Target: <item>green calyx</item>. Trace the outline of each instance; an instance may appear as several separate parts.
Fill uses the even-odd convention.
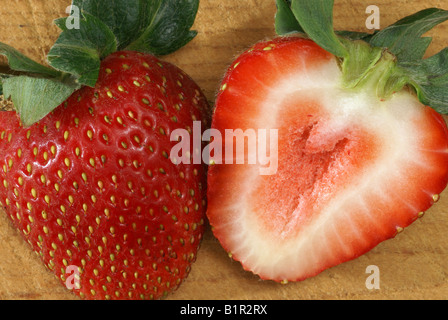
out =
[[[343,76],[343,88],[356,90],[366,88],[374,90],[379,99],[386,99],[394,93],[403,89],[406,84],[405,77],[400,69],[397,65],[397,57],[384,48],[374,47],[361,40],[351,40],[341,39],[349,51],[346,58],[342,59],[340,63]]]
[[[129,50],[161,56],[169,54],[184,46],[196,36],[197,32],[190,30],[195,20],[199,5],[199,0],[72,0],[70,16],[55,20],[55,24],[62,30],[58,39],[47,55],[48,66],[42,65],[28,58],[10,46],[0,43],[0,54],[6,56],[12,73],[0,75],[1,88],[5,99],[11,98],[24,126],[28,126],[38,121],[62,103],[75,91],[84,86],[94,87],[98,79],[101,60],[116,51]]]
[[[423,58],[431,42],[431,38],[422,36],[437,25],[448,20],[448,11],[436,8],[425,9],[401,20],[382,30],[369,33],[346,31],[333,31],[333,0],[277,0],[276,29],[277,34],[281,36],[298,33],[313,40],[321,47],[337,57],[343,74],[343,87],[349,90],[358,90],[372,87],[380,100],[388,99],[392,94],[408,87],[415,92],[419,100],[424,104],[431,107],[441,114],[448,114],[448,48],[429,58]]]

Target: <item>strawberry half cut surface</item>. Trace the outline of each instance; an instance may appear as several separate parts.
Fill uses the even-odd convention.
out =
[[[0,112],[0,181],[0,203],[12,222],[44,263],[66,287],[85,299],[159,299],[178,288],[189,273],[199,248],[204,230],[206,197],[206,168],[201,164],[174,163],[170,157],[170,150],[177,143],[170,138],[175,129],[191,130],[195,121],[200,121],[204,130],[209,124],[209,106],[200,88],[182,69],[155,57],[175,51],[193,38],[196,33],[190,30],[198,9],[198,1],[74,1],[81,10],[80,28],[68,29],[64,18],[56,21],[63,31],[48,56],[51,67],[41,66],[4,44],[0,44],[0,52],[8,58],[11,68],[19,72],[1,76],[5,97],[12,100],[15,110]],[[116,15],[109,20],[111,12],[100,8],[108,8]]]
[[[223,133],[228,129],[248,131],[255,129],[278,130],[277,145],[267,145],[271,165],[277,162],[275,173],[261,174],[264,164],[230,164],[232,160],[242,157],[235,147],[232,158],[226,155],[223,164],[211,165],[208,175],[208,217],[214,233],[226,251],[246,269],[266,279],[282,282],[303,280],[316,275],[326,269],[362,255],[383,241],[393,237],[418,218],[438,200],[448,181],[448,131],[441,113],[446,113],[448,84],[440,72],[447,72],[446,51],[426,60],[416,59],[417,51],[424,55],[422,48],[387,48],[393,44],[402,44],[400,36],[406,33],[408,44],[414,36],[416,47],[421,43],[420,32],[448,19],[447,11],[429,8],[373,35],[350,32],[334,33],[332,29],[332,1],[287,1],[279,0],[276,25],[280,38],[258,43],[236,59],[226,74],[217,98],[212,127],[222,132],[222,145],[232,149],[236,139]],[[250,158],[251,147],[246,145],[244,159]],[[401,28],[400,32],[392,34],[394,28]]]

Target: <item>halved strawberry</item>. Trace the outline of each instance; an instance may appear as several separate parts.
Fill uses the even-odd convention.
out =
[[[319,32],[313,39],[333,52],[322,49],[315,41],[296,36],[283,36],[270,41],[260,42],[240,56],[228,70],[217,98],[212,127],[222,132],[224,146],[229,147],[234,141],[225,138],[225,129],[278,129],[278,151],[271,148],[271,163],[278,162],[278,169],[272,175],[260,175],[260,169],[266,164],[252,164],[237,165],[227,164],[210,166],[208,176],[208,216],[215,235],[233,258],[241,262],[244,268],[258,274],[261,278],[284,282],[301,280],[315,275],[328,268],[357,257],[373,248],[379,243],[396,235],[420,216],[437,201],[448,182],[448,131],[444,120],[440,114],[418,101],[406,84],[417,86],[409,74],[407,83],[400,78],[409,65],[399,64],[387,50],[362,42],[343,39],[332,34],[341,47],[334,48]],[[278,19],[284,16],[285,10],[293,10],[296,18],[313,9],[319,12],[318,4],[304,1],[287,2],[279,1]],[[444,11],[435,10],[417,15],[411,19],[415,25],[438,14],[448,17]],[[298,20],[310,35],[316,34],[311,22],[304,18]],[[448,100],[432,106],[444,109]],[[333,1],[316,1],[329,8]],[[321,12],[323,21],[332,21]],[[358,39],[368,35],[351,34]],[[234,149],[234,157],[241,157]]]

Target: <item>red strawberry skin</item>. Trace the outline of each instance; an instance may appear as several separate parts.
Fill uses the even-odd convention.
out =
[[[170,150],[174,143],[170,141],[170,133],[177,128],[190,129],[194,120],[203,121],[203,129],[208,125],[208,104],[199,87],[180,69],[151,55],[127,51],[113,53],[102,62],[99,78],[95,88],[85,87],[76,92],[64,103],[38,123],[28,128],[21,126],[14,112],[0,112],[1,187],[0,201],[11,220],[44,263],[65,284],[71,273],[66,273],[68,266],[78,266],[80,289],[73,289],[80,297],[87,299],[157,299],[176,289],[188,274],[200,244],[204,228],[206,177],[205,168],[201,165],[174,165],[169,158]]]
[[[236,59],[225,76],[217,98],[212,127],[222,132],[223,145],[228,145],[223,132],[227,129],[278,129],[278,170],[274,175],[263,176],[259,174],[259,165],[212,165],[208,173],[208,205],[207,214],[214,233],[226,251],[245,268],[265,279],[279,281],[298,281],[316,275],[326,269],[364,254],[383,241],[393,237],[418,218],[436,202],[448,183],[448,132],[444,119],[433,110],[420,104],[415,97],[406,92],[396,93],[389,101],[380,101],[371,91],[347,92],[340,88],[341,77],[336,58],[311,41],[295,37],[283,37],[268,41],[260,42]]]

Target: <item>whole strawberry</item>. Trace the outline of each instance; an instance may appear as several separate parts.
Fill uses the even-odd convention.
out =
[[[244,131],[250,144],[232,149],[222,164],[216,159],[208,172],[208,217],[214,233],[231,257],[262,278],[280,282],[299,281],[316,275],[326,269],[362,255],[383,241],[395,236],[421,216],[438,200],[448,181],[448,129],[440,113],[448,114],[448,53],[446,49],[431,57],[423,59],[431,39],[421,36],[436,25],[448,19],[448,11],[435,8],[426,9],[373,34],[333,31],[332,18],[333,0],[278,0],[276,27],[279,36],[269,41],[261,41],[238,57],[227,71],[217,98],[212,127],[222,133],[215,142],[232,148],[235,138],[227,135],[230,129]],[[271,131],[269,140],[255,135],[254,128]],[[258,162],[234,164],[239,161],[253,158],[256,153]]]
[[[170,150],[176,142],[171,140],[171,133],[178,128],[190,130],[195,120],[202,121],[204,130],[208,124],[208,104],[198,85],[186,74],[174,65],[160,60],[144,49],[154,44],[163,44],[170,49],[154,50],[158,54],[165,54],[187,43],[194,35],[189,31],[198,7],[197,1],[164,1],[162,14],[155,13],[160,25],[165,18],[183,25],[172,25],[181,35],[180,39],[164,38],[161,31],[157,43],[153,32],[136,34],[134,43],[129,43],[133,38],[118,31],[94,8],[113,5],[117,13],[126,6],[132,7],[139,2],[73,1],[84,10],[79,29],[68,29],[65,19],[57,21],[63,32],[49,55],[50,64],[62,71],[40,66],[5,45],[2,48],[12,67],[42,71],[39,76],[3,77],[3,87],[6,97],[10,96],[18,112],[0,112],[1,181],[0,202],[12,221],[44,263],[67,287],[84,299],[157,299],[176,289],[189,272],[200,244],[204,229],[206,177],[204,165],[176,163],[170,157]],[[97,51],[97,71],[88,67],[89,61],[80,59],[82,40],[91,45],[110,49]],[[117,25],[133,30],[130,21],[114,21]],[[65,101],[54,110],[47,107],[63,97]],[[146,11],[156,5],[156,1],[146,1]],[[70,45],[79,46],[80,50],[71,51]],[[95,31],[99,41],[92,42]],[[49,108],[50,114],[40,111]],[[139,15],[135,20],[143,23]],[[66,62],[74,58],[76,63]],[[65,100],[64,93],[71,95]],[[148,29],[159,26],[148,25]]]

